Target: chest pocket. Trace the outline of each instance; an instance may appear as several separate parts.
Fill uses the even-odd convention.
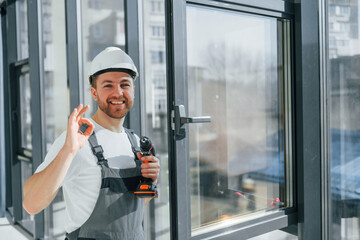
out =
[[[115,169],[107,167],[105,164],[101,164],[102,170],[102,181],[101,188],[109,188],[110,192],[119,193],[131,192],[135,191],[141,179],[141,166],[140,168],[141,163],[139,160],[135,160],[137,164],[135,168],[121,169]]]

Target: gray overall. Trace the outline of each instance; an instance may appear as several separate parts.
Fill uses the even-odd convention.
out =
[[[66,240],[121,240],[125,239],[132,240],[144,240],[145,236],[142,225],[144,202],[144,198],[136,198],[133,192],[136,188],[140,181],[141,171],[141,161],[137,159],[136,154],[139,150],[135,136],[132,130],[124,128],[132,146],[132,150],[135,155],[136,168],[126,169],[115,169],[109,168],[107,161],[104,157],[102,147],[98,143],[94,132],[89,139],[92,150],[98,160],[98,164],[101,168],[102,181],[99,195],[93,211],[89,218],[81,227],[74,231],[66,234]]]

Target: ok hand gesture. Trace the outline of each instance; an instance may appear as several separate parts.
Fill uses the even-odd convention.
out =
[[[68,120],[68,125],[66,138],[64,146],[66,146],[71,152],[75,153],[84,146],[88,139],[92,133],[95,127],[88,119],[80,117],[89,109],[89,104],[84,107],[81,103],[77,108],[74,109]],[[79,130],[80,126],[85,123],[90,126],[86,130],[83,135]]]

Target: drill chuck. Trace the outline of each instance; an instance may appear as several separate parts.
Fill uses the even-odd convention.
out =
[[[148,137],[144,136],[143,135],[140,139],[140,146],[141,152],[143,156],[148,156],[152,155],[155,156],[155,151],[153,147],[152,143]]]

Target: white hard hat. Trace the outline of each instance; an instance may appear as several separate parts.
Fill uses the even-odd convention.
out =
[[[138,75],[137,69],[131,58],[123,51],[117,47],[108,47],[96,56],[91,63],[89,74],[89,80],[91,84],[93,78],[103,73],[110,72],[125,72],[129,74],[135,80]]]

